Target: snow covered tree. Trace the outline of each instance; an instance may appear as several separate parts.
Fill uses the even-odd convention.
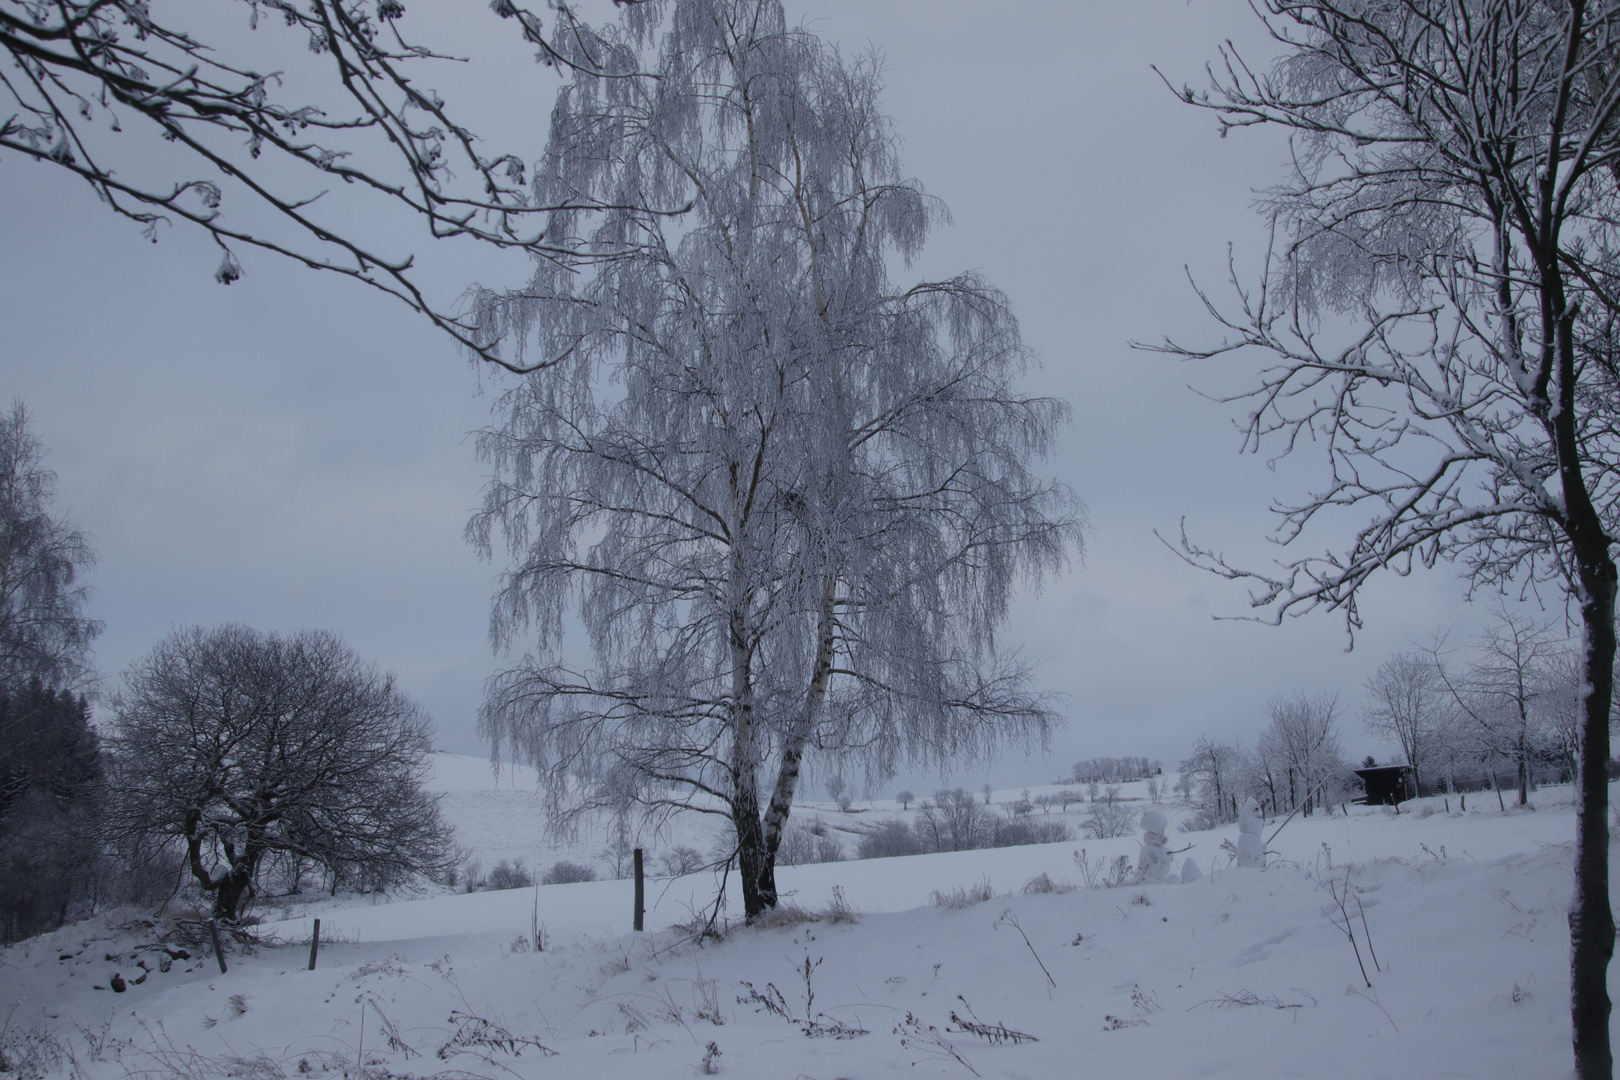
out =
[[[1296,691],[1269,699],[1265,708],[1270,722],[1258,739],[1257,754],[1279,783],[1284,801],[1281,805],[1290,810],[1303,806],[1305,815],[1310,815],[1316,807],[1340,794],[1352,779],[1337,736],[1338,694],[1333,692],[1314,694]]]
[[[1248,448],[1324,446],[1332,477],[1315,493],[1280,507],[1279,542],[1292,543],[1313,525],[1364,513],[1347,543],[1264,572],[1241,569],[1182,539],[1189,560],[1255,586],[1251,601],[1275,620],[1316,608],[1342,611],[1352,631],[1359,623],[1359,589],[1378,570],[1451,561],[1479,588],[1536,586],[1563,592],[1583,628],[1582,760],[1607,762],[1614,655],[1620,463],[1614,405],[1620,354],[1620,185],[1620,63],[1620,5],[1611,0],[1262,0],[1254,8],[1285,51],[1268,73],[1228,54],[1208,91],[1182,90],[1184,101],[1218,112],[1224,129],[1274,123],[1294,133],[1293,176],[1266,198],[1277,242],[1258,288],[1239,291],[1231,314],[1208,302],[1231,336],[1214,349],[1166,348],[1188,358],[1254,350],[1270,363],[1247,402]],[[1616,935],[1610,903],[1607,770],[1588,768],[1581,775],[1575,887],[1570,907],[1573,1050],[1582,1080],[1611,1076],[1607,973]]]
[[[183,6],[138,0],[0,0],[0,47],[8,53],[10,74],[0,81],[0,151],[58,168],[85,181],[109,209],[140,224],[154,241],[161,227],[181,222],[205,230],[222,250],[215,280],[228,284],[243,274],[237,253],[258,249],[361,282],[405,302],[478,357],[509,367],[497,340],[474,334],[470,322],[432,302],[419,288],[414,256],[396,249],[399,221],[420,225],[429,239],[461,237],[502,248],[585,257],[567,238],[545,235],[538,224],[549,207],[528,201],[524,161],[512,154],[490,153],[440,94],[420,81],[451,58],[407,32],[406,5],[397,0],[256,0]],[[567,7],[554,3],[552,26],[512,0],[496,0],[493,13],[514,23],[547,67],[592,61],[577,51],[567,60],[548,43],[548,34],[567,36],[573,20]],[[374,218],[380,226],[370,234],[362,223]]]
[[[112,699],[110,834],[116,839],[161,840],[182,846],[186,865],[197,886],[212,896],[214,917],[234,922],[257,887],[260,869],[267,857],[279,856],[315,865],[337,881],[354,872],[373,884],[440,872],[450,866],[449,830],[439,816],[437,800],[422,788],[432,722],[392,683],[331,633],[262,634],[241,625],[178,629],[124,674],[124,686]]]
[[[1452,712],[1451,703],[1439,670],[1431,657],[1418,651],[1393,655],[1366,682],[1363,718],[1366,729],[1373,735],[1396,742],[1412,769],[1414,785],[1420,784],[1422,772],[1441,749],[1440,744]]]
[[[1549,733],[1542,726],[1546,713],[1538,704],[1554,675],[1553,666],[1565,651],[1565,641],[1550,624],[1498,605],[1495,609],[1496,621],[1473,641],[1471,661],[1463,672],[1452,674],[1440,657],[1438,642],[1433,663],[1459,716],[1461,743],[1493,761],[1503,759],[1513,762],[1520,806],[1527,806],[1532,768],[1550,746]]]
[[[1232,805],[1239,788],[1246,755],[1236,742],[1213,739],[1200,735],[1190,757],[1178,763],[1177,789],[1183,798],[1195,801],[1205,815],[1198,825],[1210,828],[1227,821],[1235,820],[1236,812]]]
[[[95,564],[95,555],[84,533],[54,512],[57,475],[43,466],[43,447],[28,429],[28,417],[22,402],[14,402],[9,416],[0,417],[0,687],[21,690],[31,679],[53,688],[73,687],[90,675],[89,649],[102,624],[83,614],[91,591],[79,579],[82,571]]]
[[[605,805],[718,812],[732,825],[747,917],[775,906],[774,862],[800,775],[810,759],[865,769],[868,786],[909,765],[985,756],[1007,740],[1041,741],[1055,718],[1020,666],[997,653],[996,634],[1015,586],[1062,565],[1079,537],[1074,503],[1067,490],[1032,474],[1066,408],[1012,388],[1028,358],[1005,298],[973,274],[896,288],[889,268],[913,257],[942,212],[901,172],[873,57],[848,60],[808,31],[790,28],[776,0],[674,0],[628,9],[620,23],[575,38],[585,63],[559,97],[532,196],[539,203],[616,207],[553,214],[547,233],[622,256],[592,264],[543,259],[527,288],[478,298],[480,330],[521,345],[550,368],[507,392],[479,445],[494,474],[470,535],[487,554],[502,540],[514,559],[496,599],[492,630],[500,648],[533,634],[533,651],[492,680],[480,723],[499,751],[522,755],[550,773],[555,812]],[[560,648],[566,610],[576,605],[593,663],[569,666]],[[645,206],[689,206],[681,215],[647,213]]]
[[[1581,768],[1580,721],[1582,713],[1582,676],[1580,651],[1570,642],[1546,656],[1542,667],[1539,692],[1533,702],[1537,717],[1535,724],[1542,736],[1545,752],[1564,766],[1572,779],[1577,782]],[[1620,715],[1611,701],[1611,716]]]
[[[70,902],[81,893],[96,855],[94,829],[100,791],[100,754],[85,700],[71,691],[91,678],[90,645],[102,626],[83,613],[91,591],[79,578],[96,560],[86,535],[54,509],[57,476],[44,466],[42,444],[30,431],[24,404],[15,401],[8,416],[0,416],[0,943],[51,929],[65,918]]]

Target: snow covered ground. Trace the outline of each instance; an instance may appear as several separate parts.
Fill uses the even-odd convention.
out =
[[[795,904],[823,917],[771,928],[733,928],[718,942],[675,929],[714,893],[708,874],[648,883],[648,933],[630,934],[631,883],[620,880],[374,903],[349,898],[300,909],[265,928],[291,944],[230,957],[227,975],[195,950],[163,972],[127,912],[69,928],[0,952],[0,1007],[10,1011],[0,1045],[35,1054],[44,1072],[99,1077],[321,1076],[497,1078],[648,1078],[717,1075],[794,1080],[907,1076],[1061,1077],[1552,1077],[1569,1075],[1565,906],[1569,895],[1574,817],[1566,787],[1537,792],[1532,810],[1500,812],[1493,797],[1408,804],[1399,816],[1369,807],[1293,821],[1276,837],[1266,871],[1235,869],[1221,845],[1237,828],[1170,835],[1205,871],[1198,883],[1023,892],[1030,878],[1081,885],[1073,852],[1084,847],[1091,862],[1137,851],[1131,838],[783,868],[778,877]],[[589,856],[597,837],[555,847],[538,835],[532,776],[493,783],[486,766],[450,759],[439,764],[449,812],[484,862],[522,854],[535,869],[565,855]],[[310,912],[323,918],[319,968],[305,971]],[[958,907],[930,906],[930,895],[984,892],[992,897]],[[857,805],[859,816],[821,807],[829,821],[899,813],[899,807]],[[858,913],[853,923],[824,917],[835,890]],[[532,949],[534,921],[544,924],[544,952]]]

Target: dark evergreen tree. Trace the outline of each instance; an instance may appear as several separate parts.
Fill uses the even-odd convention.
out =
[[[101,753],[85,699],[64,688],[78,685],[91,676],[89,646],[101,625],[82,613],[90,592],[78,578],[95,559],[86,535],[54,510],[56,475],[43,466],[43,446],[29,431],[27,412],[19,401],[0,420],[0,942],[12,941],[60,926],[74,904],[88,897],[98,860],[95,835],[101,788]]]
[[[21,688],[0,691],[0,807],[0,942],[8,942],[53,929],[64,921],[75,904],[87,898],[98,853],[96,836],[101,796],[102,764],[99,741],[90,724],[87,699],[65,690],[53,692],[36,679]]]

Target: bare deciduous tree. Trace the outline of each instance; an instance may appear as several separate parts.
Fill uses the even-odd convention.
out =
[[[1208,815],[1207,828],[1236,818],[1235,810],[1231,809],[1232,796],[1236,794],[1242,768],[1243,751],[1237,743],[1200,736],[1190,757],[1180,762],[1177,789],[1183,798],[1195,799]]]
[[[179,629],[124,674],[124,688],[113,697],[112,788],[116,796],[110,815],[113,836],[158,837],[183,846],[187,867],[198,886],[213,897],[214,916],[231,922],[241,916],[265,857],[280,854],[322,867],[338,880],[354,872],[371,884],[387,884],[418,873],[440,874],[456,860],[436,800],[422,788],[432,726],[420,709],[334,635],[309,631],[281,638],[238,626]]]
[[[894,133],[879,110],[876,59],[847,60],[807,31],[789,28],[775,0],[676,0],[659,23],[633,17],[580,39],[608,74],[583,69],[561,94],[533,195],[542,204],[618,202],[625,208],[552,215],[550,233],[583,237],[589,251],[637,238],[634,253],[592,266],[544,259],[527,289],[479,299],[480,327],[561,362],[503,397],[500,423],[480,439],[495,474],[470,534],[487,553],[499,535],[515,559],[494,604],[493,637],[503,647],[534,631],[539,649],[492,681],[480,725],[495,744],[551,772],[555,811],[636,802],[653,811],[690,809],[722,814],[732,825],[747,917],[776,905],[774,862],[806,759],[863,767],[870,786],[898,765],[985,755],[1007,739],[1041,741],[1055,717],[1019,665],[999,656],[994,641],[1015,584],[1062,565],[1078,535],[1071,495],[1031,473],[1067,410],[1058,402],[1021,396],[1011,386],[1027,358],[1005,298],[973,275],[895,288],[888,268],[916,254],[940,211],[900,170]],[[575,601],[594,659],[590,671],[567,667],[557,654],[566,611]],[[691,203],[678,221],[632,208]]]
[[[1582,714],[1582,693],[1583,675],[1579,650],[1570,644],[1553,651],[1545,660],[1542,670],[1540,691],[1534,702],[1537,715],[1536,726],[1541,733],[1548,753],[1557,756],[1577,784],[1581,767],[1580,722]],[[1618,714],[1611,701],[1611,718]]]
[[[1316,608],[1342,611],[1351,630],[1359,625],[1358,590],[1376,572],[1453,561],[1476,588],[1536,585],[1562,591],[1584,627],[1583,761],[1608,761],[1617,569],[1614,554],[1620,451],[1613,421],[1617,316],[1615,259],[1620,155],[1620,5],[1608,0],[1262,0],[1254,7],[1285,52],[1269,73],[1259,73],[1229,52],[1208,91],[1182,90],[1184,101],[1216,111],[1225,129],[1275,123],[1295,133],[1294,175],[1267,198],[1276,241],[1262,281],[1227,314],[1205,298],[1231,336],[1213,350],[1165,346],[1185,358],[1254,350],[1270,358],[1258,387],[1246,396],[1248,448],[1324,446],[1332,478],[1305,499],[1279,506],[1281,543],[1298,540],[1314,522],[1365,514],[1347,543],[1261,573],[1236,567],[1182,539],[1182,552],[1196,564],[1255,586],[1251,602],[1275,620]],[[1570,912],[1573,1051],[1582,1080],[1610,1077],[1608,970],[1615,933],[1609,898],[1606,770],[1588,768],[1581,774],[1576,881]]]
[[[1338,696],[1336,692],[1313,694],[1296,691],[1274,697],[1266,703],[1266,713],[1270,722],[1258,740],[1257,755],[1276,776],[1280,787],[1278,794],[1286,800],[1280,805],[1290,811],[1300,806],[1308,817],[1324,801],[1332,801],[1352,780],[1337,736]]]
[[[1472,659],[1463,673],[1452,675],[1442,656],[1443,641],[1437,641],[1431,661],[1462,721],[1462,744],[1488,758],[1512,761],[1520,806],[1527,806],[1533,766],[1547,744],[1540,722],[1546,714],[1537,703],[1547,689],[1553,661],[1565,651],[1565,641],[1550,624],[1497,604],[1494,623],[1473,640]]]
[[[1452,713],[1451,702],[1440,672],[1431,656],[1418,652],[1393,655],[1368,679],[1365,688],[1364,723],[1370,734],[1396,742],[1413,772],[1414,786],[1420,786],[1422,772],[1441,748],[1439,744]]]

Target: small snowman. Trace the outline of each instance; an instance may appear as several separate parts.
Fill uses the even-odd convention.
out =
[[[1237,846],[1237,866],[1241,867],[1264,868],[1264,842],[1261,835],[1262,827],[1258,806],[1254,798],[1249,798],[1243,804],[1238,821],[1239,835]]]
[[[1164,882],[1174,879],[1170,874],[1172,863],[1167,847],[1166,827],[1168,821],[1162,812],[1150,809],[1143,813],[1140,820],[1140,826],[1143,831],[1137,866],[1146,882]]]

